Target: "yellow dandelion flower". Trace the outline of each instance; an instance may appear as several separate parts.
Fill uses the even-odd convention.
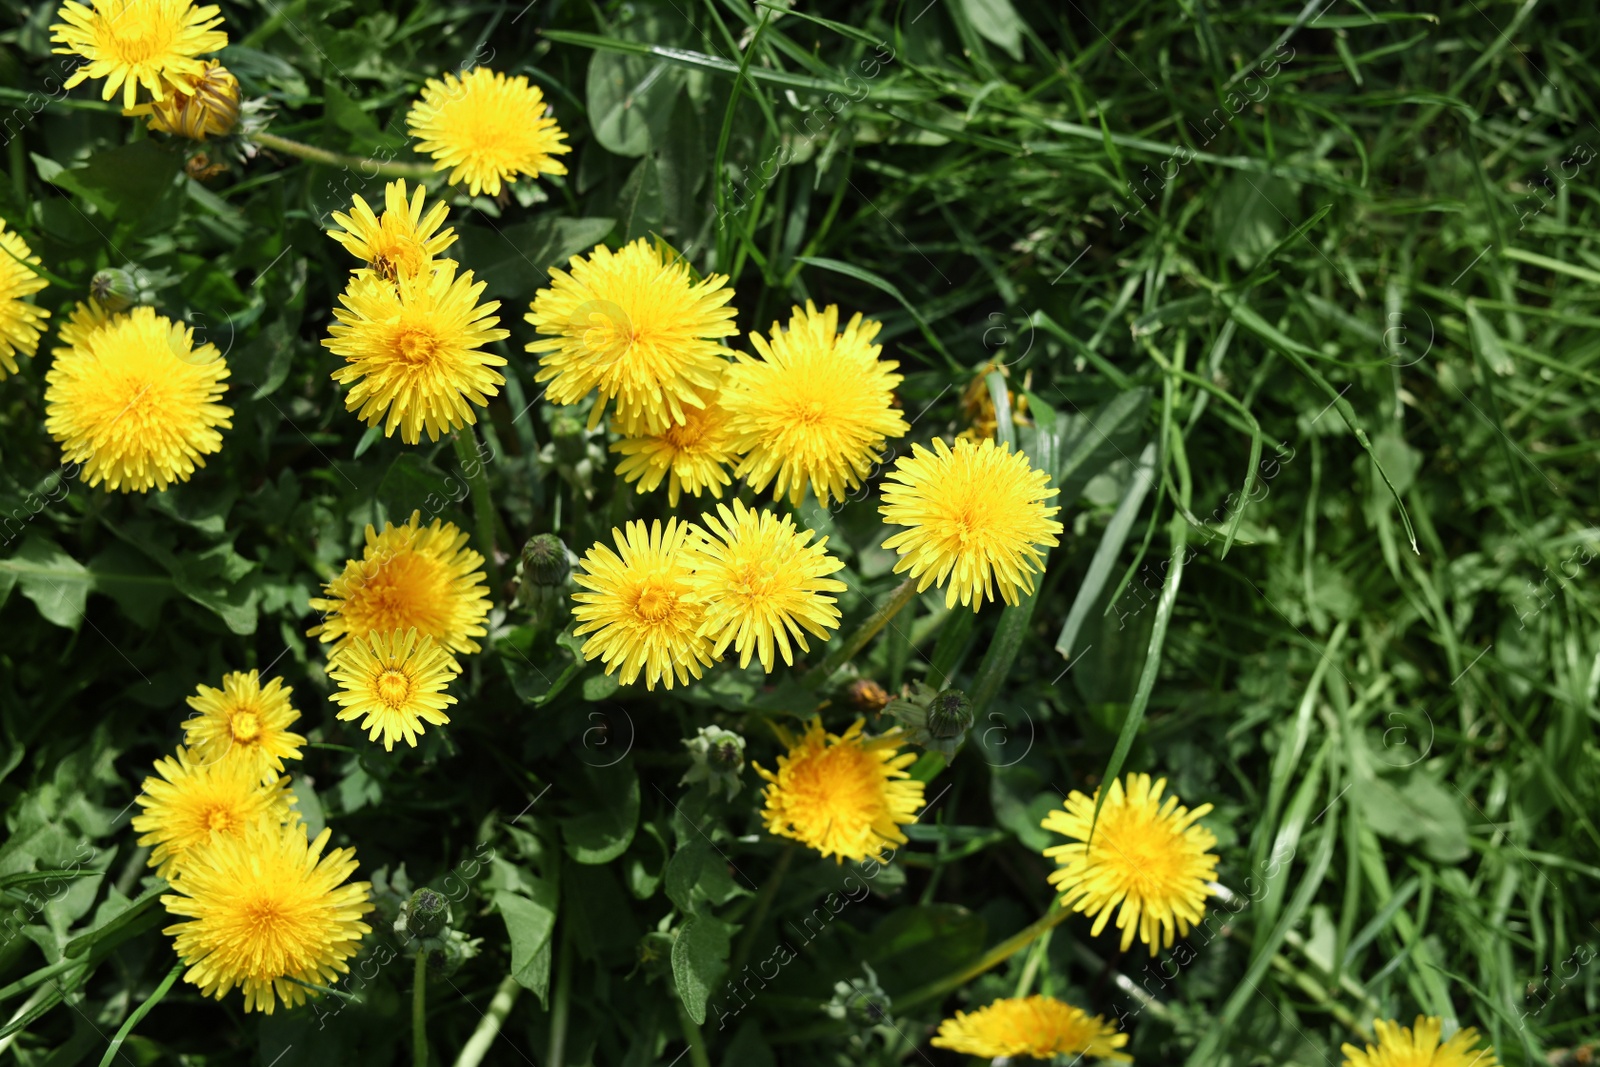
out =
[[[42,322],[49,317],[49,312],[23,299],[46,288],[48,281],[28,268],[27,264],[39,265],[41,261],[18,233],[6,230],[4,219],[0,219],[0,379],[19,370],[14,354],[19,351],[31,357],[36,353],[38,341],[44,329]]]
[[[173,91],[164,100],[142,104],[123,112],[129,116],[148,116],[148,127],[153,131],[204,143],[210,137],[227,136],[238,122],[240,111],[240,86],[236,77],[216,60],[207,60],[195,76],[179,76],[173,80]]]
[[[1155,956],[1159,947],[1169,947],[1202,919],[1219,857],[1206,851],[1217,844],[1216,836],[1195,822],[1213,810],[1209,803],[1192,810],[1182,807],[1174,795],[1160,801],[1167,780],[1152,782],[1148,774],[1129,774],[1125,783],[1113,780],[1096,824],[1094,818],[1098,789],[1093,799],[1073,790],[1062,809],[1052,810],[1040,825],[1075,842],[1045,849],[1043,854],[1059,863],[1048,879],[1061,893],[1061,903],[1096,919],[1090,933],[1098,937],[1116,910],[1116,927],[1123,932],[1119,949],[1126,952],[1137,934]]]
[[[491,606],[483,572],[484,556],[466,547],[470,537],[453,525],[436,518],[429,527],[421,527],[421,511],[414,511],[409,521],[399,528],[387,523],[381,535],[367,525],[362,560],[348,560],[342,573],[325,587],[325,597],[311,600],[310,607],[324,613],[324,621],[306,632],[324,642],[336,642],[330,652],[331,662],[356,640],[375,633],[388,635],[414,628],[452,653],[477,653],[481,648],[472,638],[486,636],[484,624]]]
[[[1060,490],[1048,486],[1048,475],[1031,467],[1026,456],[986,441],[957,440],[954,451],[941,439],[935,438],[933,452],[913,443],[911,457],[902,456],[886,477],[880,511],[886,523],[910,528],[887,538],[882,545],[901,554],[894,573],[909,571],[921,591],[935,584],[946,589],[947,608],[959,601],[977,611],[985,599],[992,601],[996,584],[1006,604],[1019,604],[1020,595],[1033,593],[1035,573],[1043,574],[1045,554],[1040,546],[1055,546],[1063,525],[1052,518],[1061,508],[1044,504]]]
[[[141,305],[88,333],[80,343],[57,357],[47,375],[45,428],[63,447],[65,461],[83,464],[86,485],[106,484],[107,490],[163,490],[204,466],[204,455],[219,452],[223,440],[217,428],[231,428],[232,409],[218,404],[229,371],[216,347],[209,342],[195,347],[192,330]]]
[[[827,536],[812,545],[813,531],[797,529],[791,517],[753,511],[736,499],[732,509],[718,504],[718,517],[707,513],[686,546],[691,598],[704,606],[705,618],[698,631],[716,642],[712,655],[719,658],[731,643],[739,655],[742,669],[756,652],[764,671],[773,671],[775,645],[786,665],[792,665],[790,637],[807,653],[806,631],[826,641],[841,619],[835,598],[825,594],[846,590],[846,583],[825,577],[845,565],[825,551]]]
[[[220,835],[188,852],[183,874],[160,901],[169,913],[189,920],[166,927],[163,932],[175,936],[175,951],[188,967],[183,978],[201,989],[202,995],[221,998],[237,985],[244,992],[244,1010],[271,1013],[279,999],[290,1008],[320,994],[300,983],[329,986],[350,969],[345,961],[357,953],[362,937],[372,931],[360,918],[372,910],[369,882],[344,883],[357,868],[353,849],[338,848],[324,854],[331,832],[326,828],[310,843],[299,820],[284,826],[257,821],[238,838]]]
[[[63,44],[52,53],[80,56],[89,61],[79,66],[63,86],[69,89],[88,79],[105,79],[101,98],[110,101],[121,87],[125,108],[135,107],[139,85],[146,87],[157,102],[166,99],[183,77],[199,77],[205,70],[197,56],[227,47],[227,34],[214,28],[223,22],[216,5],[196,7],[188,0],[90,0],[93,7],[67,0],[57,12],[62,22],[51,26],[53,43]]]
[[[425,188],[417,184],[408,204],[406,182],[399,178],[385,186],[385,211],[378,217],[361,195],[354,195],[352,213],[335,212],[331,217],[343,230],[329,231],[329,235],[370,268],[379,277],[392,281],[401,276],[416,276],[457,239],[453,227],[439,232],[449,208],[443,200],[436,201],[424,216]]]
[[[642,494],[655,490],[664,478],[668,478],[668,505],[675,508],[683,491],[697,497],[707,489],[713,498],[720,499],[722,487],[732,484],[726,468],[739,458],[727,429],[728,415],[716,400],[716,391],[708,389],[700,393],[705,406],[685,408],[683,421],[671,424],[660,433],[626,437],[610,446],[610,450],[622,455],[615,472],[627,482],[637,482],[637,491]]]
[[[444,691],[461,670],[459,663],[431,638],[410,629],[387,635],[375,633],[354,641],[331,666],[330,675],[342,690],[331,697],[341,708],[336,717],[343,722],[365,717],[359,727],[369,731],[369,740],[376,741],[381,737],[387,752],[399,738],[414,748],[425,724],[444,725],[451,721],[443,709],[457,701]]]
[[[190,849],[219,835],[241,836],[249,826],[263,818],[278,824],[289,819],[289,806],[295,802],[287,777],[276,777],[265,786],[248,760],[226,760],[211,763],[196,761],[192,752],[180,747],[175,756],[158,759],[154,766],[160,777],[147,777],[136,802],[144,811],[132,820],[132,828],[141,835],[136,844],[154,846],[148,865],[158,868],[158,876],[170,881],[182,873],[184,856]]]
[[[774,482],[774,499],[787,496],[798,508],[809,484],[821,504],[844,499],[869,473],[887,439],[903,436],[910,428],[893,404],[893,389],[902,381],[897,362],[880,359],[881,346],[871,343],[882,325],[855,314],[840,333],[837,306],[831,304],[820,314],[809,300],[804,310],[795,306],[787,329],[774,322],[770,339],[752,331],[748,337],[762,358],[758,360],[741,353],[729,371],[721,403],[729,410],[738,451],[746,454],[736,472],[758,493]]]
[[[769,832],[797,840],[825,856],[834,855],[837,861],[881,858],[885,844],[904,844],[908,839],[898,827],[914,822],[924,802],[924,783],[909,778],[906,768],[917,759],[916,752],[898,752],[901,740],[898,730],[871,739],[862,735],[864,719],[857,719],[841,736],[825,732],[818,718],[813,718],[798,740],[780,727],[778,733],[789,752],[778,757],[776,773],[755,765],[756,772],[769,783],[764,792],[763,820]]]
[[[1461,1030],[1441,1044],[1442,1018],[1418,1015],[1413,1028],[1401,1027],[1397,1021],[1373,1020],[1379,1044],[1367,1046],[1364,1052],[1347,1043],[1340,1047],[1346,1058],[1340,1067],[1499,1067],[1493,1048],[1478,1048],[1479,1034],[1471,1026]]]
[[[510,336],[508,331],[496,328],[498,301],[476,304],[486,282],[474,282],[471,270],[457,279],[455,262],[443,259],[432,272],[399,276],[394,284],[374,275],[355,275],[341,297],[343,307],[334,311],[338,321],[322,344],[348,364],[331,374],[336,383],[353,384],[344,401],[369,427],[383,423],[386,437],[399,428],[406,444],[417,444],[424,429],[432,442],[447,432],[477,422],[472,405],[484,406],[506,379],[492,367],[506,365],[506,358],[481,350],[483,346]]]
[[[282,678],[272,678],[263,688],[258,671],[228,673],[223,676],[221,690],[200,684],[195,695],[186,700],[195,713],[183,722],[184,740],[195,762],[207,764],[231,761],[243,762],[259,782],[273,782],[284,769],[284,761],[303,758],[299,746],[306,743],[306,738],[287,729],[302,716],[290,703],[293,689],[282,684]]]
[[[465,182],[473,195],[499,196],[503,183],[514,184],[519,176],[564,175],[567,167],[554,157],[571,151],[555,119],[545,115],[546,106],[541,90],[524,76],[511,77],[479,66],[458,79],[452,72],[427,81],[407,117],[408,132],[418,140],[417,149],[434,157],[436,170],[449,170],[448,183],[453,186]]]
[[[643,671],[648,689],[663,681],[666,689],[702,676],[702,667],[711,665],[710,641],[699,632],[705,609],[690,600],[689,571],[683,549],[692,532],[689,525],[670,518],[664,530],[658,519],[647,528],[643,520],[628,523],[625,531],[613,529],[617,552],[597,542],[586,555],[573,579],[584,591],[573,593],[576,636],[592,634],[580,649],[586,660],[601,659],[608,675],[619,670],[621,684],[633,684]]]
[[[608,404],[615,403],[618,430],[631,435],[664,433],[671,425],[686,423],[688,411],[705,406],[705,391],[716,388],[731,351],[715,339],[736,333],[733,308],[726,306],[734,295],[721,274],[693,282],[685,261],[665,262],[660,251],[640,238],[616,252],[599,245],[587,259],[573,256],[569,271],[551,268],[551,286],[538,292],[525,319],[546,337],[526,345],[527,351],[540,354],[539,382],[550,381],[545,396],[554,404],[576,404],[595,389],[600,397],[590,413],[589,428],[596,428]]]
[[[67,320],[59,325],[57,330],[58,346],[51,349],[52,355],[58,359],[67,356],[73,348],[84,347],[89,336],[111,321],[115,316],[91,296],[88,300],[75,302]]]
[[[931,1043],[935,1046],[986,1059],[998,1057],[1029,1057],[1047,1061],[1058,1055],[1087,1056],[1105,1060],[1132,1062],[1131,1056],[1118,1050],[1127,1044],[1129,1038],[1100,1016],[1089,1017],[1084,1011],[1050,996],[1034,995],[1029,997],[1000,999],[974,1012],[957,1012],[954,1018],[944,1020]]]

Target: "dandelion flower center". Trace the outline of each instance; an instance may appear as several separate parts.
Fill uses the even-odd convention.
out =
[[[262,731],[259,717],[251,710],[240,710],[231,717],[229,727],[234,739],[242,743],[248,743],[257,739]]]
[[[411,694],[413,686],[410,677],[402,671],[386,668],[379,677],[376,684],[378,694],[385,704],[392,708],[399,708],[405,705]]]
[[[653,583],[645,586],[640,592],[634,609],[640,619],[648,623],[658,623],[670,616],[676,608],[678,598],[675,594],[659,585]]]
[[[260,818],[279,823],[288,817],[293,798],[288,791],[288,779],[274,774],[265,785],[251,760],[236,758],[207,763],[196,760],[194,751],[180,747],[174,757],[161,758],[154,765],[158,776],[146,777],[136,801],[144,811],[133,819],[133,829],[142,834],[137,843],[153,846],[149,861],[161,877],[171,879],[184,872],[192,850],[212,840],[217,835],[236,834]]]
[[[1048,878],[1062,894],[1061,903],[1096,919],[1090,933],[1098,937],[1115,911],[1123,951],[1129,949],[1136,934],[1154,956],[1160,947],[1172,947],[1175,933],[1184,937],[1203,917],[1219,857],[1208,852],[1218,839],[1197,821],[1212,810],[1209,803],[1189,811],[1172,795],[1161,801],[1166,779],[1152,783],[1148,774],[1128,775],[1126,782],[1114,781],[1095,821],[1095,799],[1074,790],[1065,801],[1064,810],[1053,810],[1041,824],[1046,829],[1067,836],[1073,842],[1045,849],[1043,855],[1056,859],[1059,866]]]

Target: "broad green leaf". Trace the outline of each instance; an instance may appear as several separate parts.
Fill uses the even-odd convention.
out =
[[[585,767],[582,779],[585,785],[573,800],[580,813],[560,820],[567,854],[580,864],[605,864],[621,855],[632,841],[637,824],[641,799],[640,785],[630,759],[624,759],[610,767]]]
[[[697,915],[686,922],[675,939],[671,953],[673,972],[678,995],[691,1019],[698,1025],[705,1022],[707,1000],[725,971],[730,948],[731,929],[727,923],[708,915]]]
[[[8,593],[13,585],[19,585],[24,596],[33,601],[43,618],[59,626],[76,631],[84,617],[86,600],[94,584],[93,573],[42,534],[30,533],[14,556],[0,561],[0,592]]]
[[[529,989],[548,988],[550,957],[548,951],[556,920],[558,900],[556,887],[542,879],[536,879],[529,897],[503,890],[497,891],[492,896],[493,907],[503,916],[511,946],[511,973],[518,983]]]
[[[964,12],[974,28],[982,37],[1006,51],[1013,59],[1020,62],[1023,57],[1021,45],[1025,25],[1010,0],[961,0]]]

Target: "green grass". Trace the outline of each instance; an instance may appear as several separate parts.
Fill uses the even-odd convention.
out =
[[[229,3],[227,65],[278,110],[271,132],[341,154],[411,161],[403,115],[424,78],[474,59],[541,84],[575,147],[566,179],[521,185],[507,202],[454,200],[459,258],[502,300],[510,381],[480,426],[492,507],[475,513],[462,470],[472,451],[367,440],[332,388],[322,339],[349,263],[320,228],[353,194],[380,195],[369,174],[268,154],[203,186],[86,86],[34,107],[61,60],[47,53],[51,6],[3,3],[0,120],[16,108],[0,211],[56,278],[38,300],[60,318],[99,268],[132,262],[169,276],[154,302],[228,352],[235,414],[224,450],[186,487],[131,499],[58,477],[60,453],[42,429],[48,341],[0,386],[0,514],[17,520],[0,560],[0,801],[6,814],[0,885],[15,906],[0,953],[0,1021],[21,1064],[96,1062],[174,963],[127,809],[152,761],[176,744],[187,693],[235,668],[284,674],[314,743],[295,776],[303,810],[356,850],[381,905],[354,997],[259,1020],[180,981],[130,1030],[115,1063],[400,1063],[410,1058],[411,960],[395,958],[394,909],[408,884],[460,892],[453,918],[479,951],[426,998],[433,1063],[453,1063],[487,1012],[501,1021],[483,1064],[957,1064],[927,1042],[939,1018],[1018,991],[1049,992],[1125,1024],[1138,1063],[1331,1065],[1378,1019],[1434,1014],[1485,1033],[1505,1065],[1587,1062],[1600,1037],[1596,708],[1600,658],[1594,458],[1600,369],[1595,26],[1581,5],[1472,1],[1407,12],[1387,3],[1073,4],[996,0],[752,6],[739,0],[574,4]],[[759,833],[753,772],[734,803],[682,787],[683,739],[711,721],[741,732],[766,767],[778,750],[764,720],[830,699],[829,722],[847,722],[846,694],[724,666],[684,691],[618,690],[514,606],[467,665],[456,722],[389,756],[332,717],[306,602],[357,547],[362,527],[426,505],[497,547],[508,579],[525,537],[553,531],[579,553],[626,518],[667,516],[664,495],[637,496],[614,479],[602,437],[572,432],[540,398],[521,314],[550,267],[592,244],[654,234],[734,282],[741,330],[762,329],[808,297],[880,318],[915,441],[962,429],[962,391],[993,360],[1029,404],[1016,441],[1061,484],[1065,536],[1034,599],[969,617],[923,595],[856,658],[853,671],[889,686],[937,676],[974,695],[980,718],[947,768],[925,762],[934,807],[863,897],[831,916],[825,903],[852,872]],[[1186,805],[1210,804],[1231,917],[1153,961],[1072,916],[1038,937],[1050,903],[1042,812],[1118,768],[1165,775]],[[797,514],[847,559],[846,632],[894,589],[872,493],[830,514],[808,502]],[[760,969],[819,907],[828,922],[735,1014],[718,961]],[[876,982],[887,1020],[849,1002]]]

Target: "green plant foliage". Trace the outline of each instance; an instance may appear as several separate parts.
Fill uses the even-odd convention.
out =
[[[226,64],[250,103],[238,138],[198,144],[146,129],[51,51],[55,4],[0,0],[0,219],[38,255],[50,331],[0,384],[0,1049],[20,1064],[500,1064],[737,1067],[977,1063],[930,1043],[941,1020],[1000,998],[1045,993],[1104,1017],[1143,1065],[1325,1067],[1373,1039],[1373,1021],[1430,1015],[1478,1029],[1508,1067],[1588,1064],[1600,1050],[1600,704],[1600,517],[1594,502],[1600,395],[1597,22],[1583,4],[1181,2],[664,0],[237,0],[223,5]],[[573,564],[628,521],[699,517],[712,498],[639,492],[616,474],[615,435],[545,397],[528,304],[573,257],[641,238],[731,282],[740,349],[808,299],[877,321],[909,429],[846,502],[772,503],[735,479],[728,496],[791,515],[843,562],[840,630],[769,675],[730,656],[685,686],[621,685],[575,636],[568,569],[522,565],[524,543],[553,533]],[[306,827],[354,850],[375,905],[351,971],[302,1007],[260,1016],[177,977],[164,892],[130,823],[151,764],[177,745],[195,687],[250,669],[285,679],[308,743],[287,768]],[[397,175],[449,205],[453,257],[498,301],[506,382],[469,430],[412,446],[361,425],[330,376],[343,362],[323,346],[354,260],[326,232]],[[362,547],[365,529],[412,516],[455,524],[486,557],[493,611],[452,692],[451,721],[387,752],[337,713],[312,601]],[[215,346],[229,368],[223,445],[189,480],[149,494],[92,487],[45,428],[56,329],[104,280]],[[901,588],[878,508],[885,471],[917,445],[967,432],[1012,444],[1058,488],[1064,532],[1033,595],[973,612],[929,587],[845,662],[824,661]],[[1211,921],[1152,954],[1055,907],[1043,819],[1067,797],[1131,772],[1161,777],[1219,840]],[[764,778],[806,717],[879,732],[949,688],[970,699],[971,728],[912,747],[928,806],[880,861],[837,861],[770,832],[762,817]],[[568,136],[567,170],[475,197],[418,154],[405,120],[426,79],[482,65],[531,80]],[[449,926],[418,942],[401,906],[424,886],[449,900]],[[712,725],[744,738],[728,763],[685,743]]]

